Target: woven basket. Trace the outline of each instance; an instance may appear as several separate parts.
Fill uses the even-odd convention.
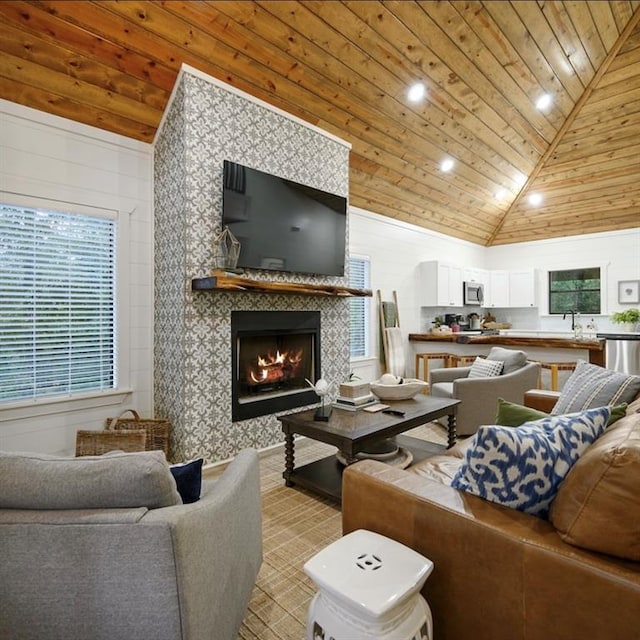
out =
[[[125,430],[133,430],[144,429],[146,433],[146,450],[162,450],[168,458],[169,451],[169,442],[170,422],[165,419],[157,419],[141,418],[135,410],[130,409],[125,411],[116,418],[107,418],[106,423],[106,429],[110,431]],[[126,413],[131,413],[134,417],[123,417]]]
[[[115,450],[119,450],[127,452],[134,452],[145,451],[147,437],[145,429],[139,429],[137,430],[104,431],[86,430],[78,430],[76,436],[76,456],[101,455],[107,452]]]

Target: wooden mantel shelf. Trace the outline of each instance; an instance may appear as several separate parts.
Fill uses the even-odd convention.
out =
[[[211,277],[196,278],[192,280],[192,291],[213,291],[246,292],[280,294],[290,294],[320,296],[347,297],[363,297],[372,296],[372,291],[367,289],[359,289],[334,285],[319,285],[307,283],[264,281],[255,280],[222,271],[213,271]]]

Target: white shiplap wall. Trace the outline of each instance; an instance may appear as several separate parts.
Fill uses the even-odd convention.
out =
[[[421,309],[423,284],[420,280],[418,265],[422,262],[435,260],[467,266],[484,267],[486,252],[484,247],[460,240],[353,207],[349,209],[349,244],[350,254],[368,257],[371,263],[370,286],[375,296],[369,298],[370,324],[370,337],[373,354],[372,358],[352,361],[352,371],[364,381],[376,380],[381,373],[379,336],[378,309],[376,291],[380,289],[382,300],[393,300],[393,291],[397,292],[400,324],[403,334],[426,332],[429,328],[431,318]],[[414,376],[414,349],[408,342],[405,355],[407,376]]]
[[[640,280],[640,228],[626,230],[493,247],[487,250],[487,269],[537,269],[537,296],[539,304],[537,311],[523,310],[508,310],[505,318],[512,323],[514,328],[523,329],[562,330],[567,331],[571,328],[569,320],[562,320],[562,316],[547,316],[548,271],[589,267],[601,267],[604,306],[601,315],[593,316],[599,331],[621,331],[621,326],[610,323],[609,316],[613,312],[640,305],[623,305],[618,302],[618,281]],[[589,321],[583,317],[583,322]]]
[[[122,348],[119,363],[119,385],[125,393],[101,395],[71,402],[21,403],[0,407],[0,450],[27,450],[55,454],[73,454],[77,429],[101,429],[106,417],[117,415],[126,408],[134,407],[146,416],[152,411],[152,230],[152,146],[0,100],[0,196],[3,202],[78,212],[117,212],[119,267],[118,271],[119,313],[118,335]]]
[[[508,309],[494,310],[499,320],[511,322],[514,329],[570,330],[570,324],[559,317],[546,315],[546,279],[548,270],[592,266],[602,266],[607,309],[594,318],[600,331],[620,330],[620,326],[612,325],[608,318],[611,312],[630,306],[617,304],[617,283],[621,280],[640,280],[640,228],[629,230],[486,248],[351,207],[349,247],[352,254],[368,256],[371,261],[371,287],[375,293],[370,303],[372,358],[352,360],[352,370],[365,381],[375,380],[382,373],[379,360],[378,313],[375,291],[380,288],[383,300],[392,300],[392,291],[397,290],[401,327],[405,334],[428,331],[434,315],[446,312],[468,313],[468,308],[440,309],[422,307],[420,295],[422,285],[417,266],[421,261],[438,260],[466,267],[513,270],[537,269],[537,294],[539,305],[537,309]],[[407,344],[407,376],[413,376],[415,346]]]

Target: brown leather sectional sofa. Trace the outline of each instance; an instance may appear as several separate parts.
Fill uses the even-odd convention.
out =
[[[469,440],[461,442],[445,454],[432,457],[404,471],[369,459],[348,467],[343,474],[343,533],[365,528],[397,540],[431,559],[436,565],[422,592],[434,612],[434,636],[439,640],[635,640],[640,639],[640,515],[638,511],[640,488],[640,398],[628,407],[626,416],[611,426],[580,458],[564,481],[547,520],[498,505],[447,486],[460,464]],[[556,400],[552,392],[529,394],[527,404],[549,412]]]

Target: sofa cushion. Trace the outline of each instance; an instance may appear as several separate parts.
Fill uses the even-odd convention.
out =
[[[502,348],[493,346],[487,356],[487,359],[495,361],[499,361],[503,362],[503,374],[511,373],[523,367],[527,362],[527,358],[526,353],[522,351]]]
[[[580,360],[577,364],[575,369],[567,380],[552,411],[552,415],[574,412],[596,407],[619,404],[624,402],[629,403],[640,393],[640,376],[630,375],[603,368]]]
[[[150,509],[180,504],[182,503],[163,451],[156,450],[136,453],[112,452],[105,456],[59,457],[33,453],[16,453],[0,452],[0,508],[15,509],[85,509],[146,507]]]
[[[563,482],[551,507],[550,519],[562,539],[569,544],[631,560],[640,561],[640,491],[638,483],[640,476],[640,404],[636,409],[610,427],[605,432],[581,457],[572,468]]]
[[[431,456],[408,467],[408,471],[434,482],[450,486],[462,462],[461,458],[456,457],[444,454]]]
[[[192,503],[198,501],[200,497],[202,482],[202,474],[203,458],[188,461],[188,462],[171,465],[170,470],[176,482],[177,488],[184,504]]]
[[[524,423],[521,427],[480,426],[465,456],[465,460],[453,480],[452,486],[479,496],[487,500],[545,518],[561,482],[571,467],[584,451],[604,430],[610,415],[608,406],[579,413],[548,417],[537,421]]]
[[[477,357],[470,367],[468,378],[494,377],[500,375],[503,370],[503,362],[499,361],[493,361],[485,358]]]

